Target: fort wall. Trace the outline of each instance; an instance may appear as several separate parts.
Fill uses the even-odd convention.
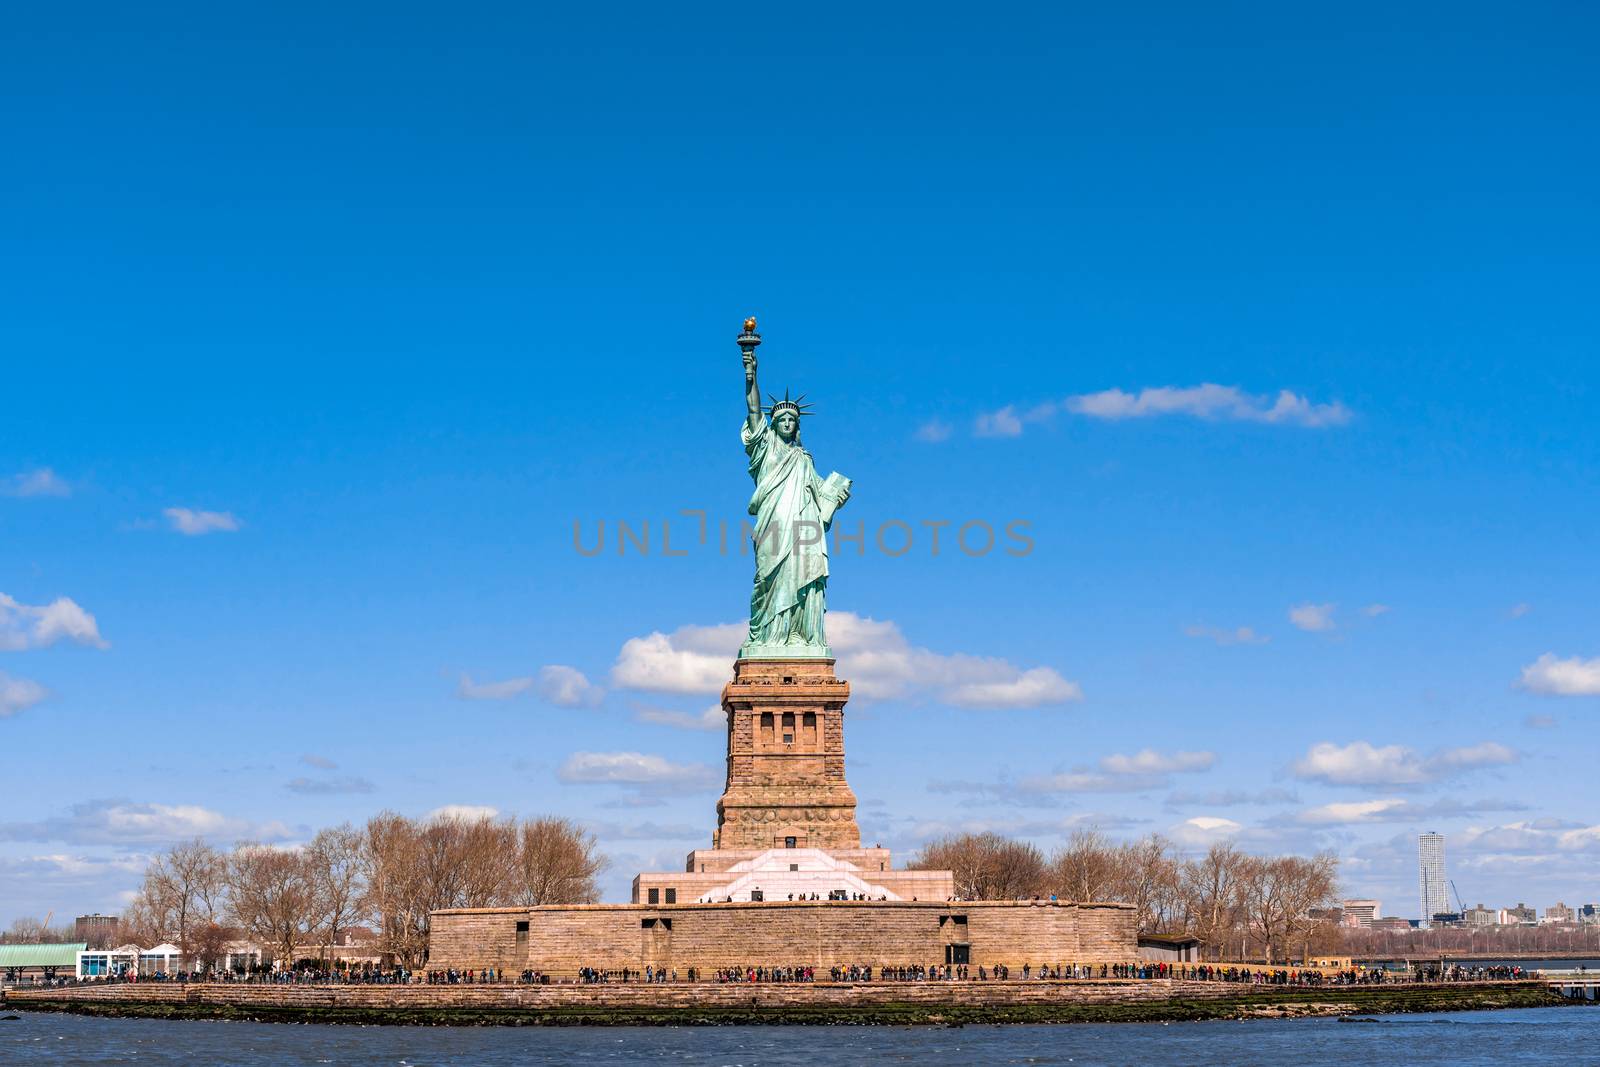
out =
[[[588,905],[446,910],[433,913],[428,968],[499,969],[511,975],[530,969],[559,978],[575,976],[583,967],[605,970],[664,968],[684,974],[692,967],[705,974],[728,967],[809,966],[825,972],[834,965],[895,966],[959,963],[988,968],[1135,961],[1137,922],[1130,904],[1047,901],[927,902],[923,901],[785,901],[694,904],[668,906]]]

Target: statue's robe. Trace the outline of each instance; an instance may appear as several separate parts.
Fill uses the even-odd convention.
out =
[[[786,443],[768,421],[752,429],[747,419],[740,432],[749,460],[748,470],[756,485],[747,510],[755,517],[754,536],[757,565],[751,601],[748,646],[810,646],[820,651],[826,644],[823,627],[824,599],[828,567],[826,530],[832,522],[823,520],[823,483],[817,476],[810,454],[797,443]]]

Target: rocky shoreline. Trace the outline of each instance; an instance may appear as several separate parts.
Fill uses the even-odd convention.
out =
[[[55,1011],[97,1016],[374,1025],[472,1026],[951,1025],[1013,1023],[1085,1023],[1271,1019],[1522,1008],[1573,1004],[1540,982],[1515,982],[1313,988],[1231,988],[1218,983],[1076,983],[840,986],[830,985],[657,987],[327,987],[206,985],[137,985],[13,991],[3,1000],[6,1010]]]

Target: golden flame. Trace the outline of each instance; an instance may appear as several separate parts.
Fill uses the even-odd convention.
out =
[[[757,323],[756,317],[752,316],[745,319],[744,324],[744,329],[746,333],[754,333]]]

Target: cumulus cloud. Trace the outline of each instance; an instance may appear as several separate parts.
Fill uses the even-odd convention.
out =
[[[735,623],[709,626],[685,625],[668,634],[657,631],[625,642],[611,671],[612,685],[647,691],[694,694],[717,693],[731,677],[731,663],[748,631],[747,625]],[[829,626],[840,613],[830,613]]]
[[[170,507],[162,510],[171,529],[186,536],[199,536],[217,532],[236,532],[243,524],[233,513],[193,509],[181,507]]]
[[[1242,626],[1232,629],[1224,629],[1210,626],[1192,625],[1184,628],[1184,632],[1188,637],[1209,639],[1219,646],[1227,646],[1243,644],[1262,644],[1270,641],[1270,637],[1256,632],[1252,627]]]
[[[1198,816],[1183,821],[1168,829],[1167,836],[1181,847],[1192,848],[1205,848],[1219,841],[1239,835],[1243,828],[1240,822],[1217,816]]]
[[[952,435],[953,429],[950,424],[935,418],[929,420],[918,427],[914,435],[916,440],[927,443],[939,443],[945,441]]]
[[[579,784],[617,784],[653,787],[700,787],[716,782],[715,772],[707,765],[695,763],[682,764],[672,762],[661,756],[630,751],[604,752],[579,751],[572,754],[558,769],[557,776],[563,782]]]
[[[98,799],[72,804],[64,815],[33,822],[0,823],[0,840],[27,841],[62,841],[75,844],[108,844],[112,845],[163,844],[197,836],[226,841],[248,838],[262,841],[287,838],[292,834],[282,822],[255,823],[192,804],[136,803],[124,800]]]
[[[635,717],[637,721],[669,726],[681,729],[713,731],[725,730],[728,716],[720,704],[714,704],[697,714],[651,706],[638,706]]]
[[[549,703],[564,707],[593,707],[603,699],[604,689],[590,682],[583,672],[567,665],[548,665],[541,668],[538,679],[538,692],[540,697]]]
[[[0,670],[0,718],[5,718],[25,710],[43,701],[48,694],[44,687],[29,679],[14,677]]]
[[[527,691],[533,687],[535,680],[530,676],[518,677],[496,682],[475,682],[468,674],[462,673],[459,679],[457,689],[457,696],[462,699],[475,700],[500,700],[509,699]]]
[[[1410,748],[1399,745],[1375,746],[1363,740],[1342,746],[1329,742],[1316,743],[1293,767],[1298,777],[1339,785],[1417,785],[1436,781],[1475,769],[1509,764],[1518,761],[1517,753],[1505,745],[1487,741],[1476,745],[1443,749],[1425,757]]]
[[[1024,668],[1000,658],[938,653],[910,644],[894,622],[869,619],[847,611],[828,613],[829,640],[839,660],[839,674],[849,679],[855,696],[862,699],[916,698],[927,697],[968,708],[1010,709],[1058,705],[1083,699],[1080,686],[1049,667]],[[714,694],[731,678],[731,662],[748,630],[744,623],[712,626],[684,626],[669,634],[659,632],[626,641],[611,671],[612,684],[627,688],[669,693]]]
[[[990,412],[980,413],[974,421],[973,432],[976,437],[1016,437],[1021,435],[1027,425],[1042,423],[1052,420],[1061,408],[1057,403],[1047,401],[1020,411],[1012,404]]]
[[[1103,758],[1100,762],[1101,767],[1110,773],[1142,775],[1151,774],[1189,773],[1208,770],[1216,761],[1215,753],[1208,751],[1179,751],[1163,753],[1147,748],[1133,755],[1114,754]]]
[[[1353,825],[1465,816],[1484,812],[1526,810],[1520,802],[1488,799],[1478,800],[1459,800],[1446,797],[1428,804],[1397,797],[1387,797],[1358,801],[1330,803],[1306,809],[1296,814],[1291,821],[1309,825]]]
[[[1086,416],[1114,420],[1175,415],[1185,415],[1209,421],[1239,421],[1310,427],[1340,426],[1350,420],[1352,413],[1339,402],[1316,404],[1288,390],[1282,390],[1274,397],[1248,394],[1236,387],[1206,383],[1198,386],[1182,388],[1166,387],[1146,388],[1132,394],[1117,388],[1069,397],[1065,404],[1069,411]]]
[[[95,617],[69,598],[60,597],[44,605],[27,605],[4,593],[0,593],[0,650],[15,651],[49,646],[63,640],[104,650],[110,646],[100,635]]]
[[[486,819],[492,819],[499,815],[499,810],[495,807],[483,805],[449,804],[430,810],[424,817],[424,821],[447,821],[476,822]]]
[[[1289,621],[1299,629],[1310,632],[1325,632],[1335,628],[1333,617],[1336,605],[1332,603],[1316,604],[1307,602],[1291,607],[1288,612]]]
[[[1012,677],[987,681],[968,682],[952,685],[943,692],[942,699],[949,703],[971,708],[1026,708],[1062,704],[1083,699],[1078,683],[1064,679],[1054,668],[1036,667],[1024,670]]]
[[[69,484],[57,476],[51,468],[45,467],[19,473],[0,481],[0,495],[15,497],[32,497],[49,496],[64,497],[70,495],[71,491]]]
[[[1523,669],[1519,685],[1528,691],[1544,695],[1565,696],[1600,696],[1600,657],[1585,660],[1579,657],[1559,659],[1552,653],[1545,653],[1534,662]]]
[[[1032,806],[1054,806],[1059,794],[1132,793],[1166,786],[1170,774],[1203,772],[1215,763],[1215,754],[1210,752],[1160,752],[1150,748],[1131,755],[1115,754],[1102,758],[1095,769],[1082,766],[1054,773],[1025,776],[1017,780],[1004,780],[994,783],[941,779],[929,785],[931,792],[971,794],[994,802]]]
[[[376,787],[367,779],[355,776],[345,776],[321,778],[302,777],[293,778],[285,788],[294,793],[305,795],[321,795],[366,794],[374,792]]]

